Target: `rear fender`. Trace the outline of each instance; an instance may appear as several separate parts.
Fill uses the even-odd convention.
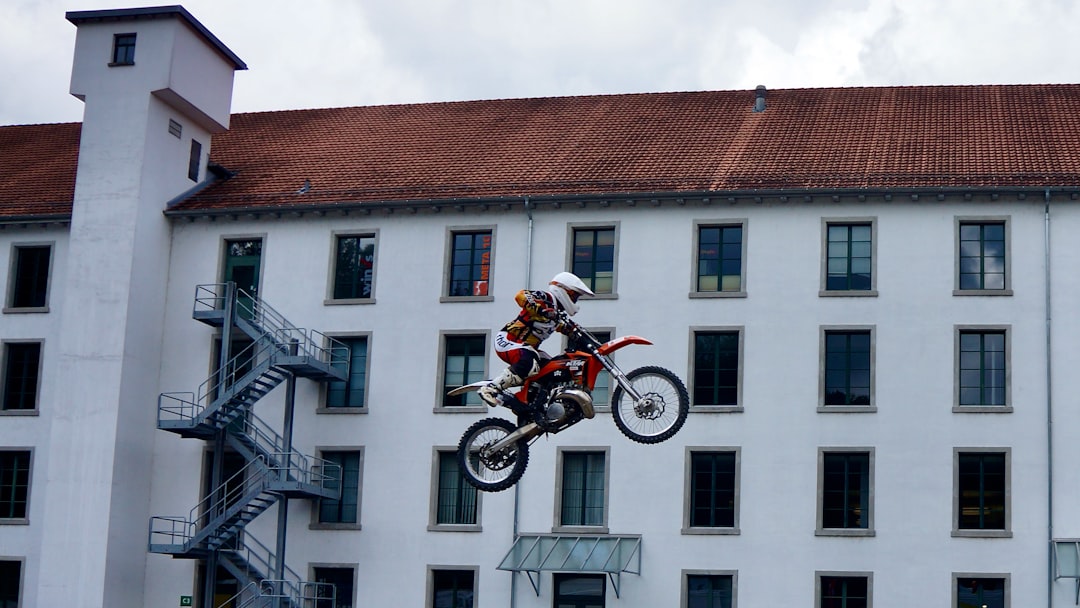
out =
[[[482,387],[492,381],[489,380],[483,380],[459,387],[452,390],[447,393],[448,396],[456,396],[464,394],[468,392],[479,390]]]

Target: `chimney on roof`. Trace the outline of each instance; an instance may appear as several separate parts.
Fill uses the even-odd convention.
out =
[[[764,112],[766,108],[766,88],[763,84],[756,87],[756,93],[755,102],[753,108],[753,112]]]

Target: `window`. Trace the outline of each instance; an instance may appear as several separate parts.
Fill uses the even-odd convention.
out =
[[[475,589],[477,569],[436,569],[432,568],[429,572],[429,608],[473,608],[475,604]]]
[[[346,381],[331,381],[327,383],[326,388],[325,411],[366,411],[366,380],[368,369],[368,338],[364,336],[344,337],[337,336],[333,339],[343,343],[348,350],[349,362],[349,372]]]
[[[954,574],[953,604],[954,608],[1009,608],[1009,591],[1010,583],[1008,575],[966,574]]]
[[[12,280],[8,300],[9,309],[31,309],[39,311],[47,307],[47,301],[52,247],[48,245],[18,245],[13,248]]]
[[[320,584],[316,590],[317,597],[327,599],[316,599],[314,608],[353,608],[354,604],[355,582],[354,584],[355,568],[351,567],[315,566],[313,572],[315,582]],[[335,598],[332,602],[330,597]]]
[[[554,599],[553,606],[560,608],[603,608],[606,604],[605,600],[606,582],[604,575],[558,574],[553,575]]]
[[[874,265],[874,240],[875,222],[862,220],[855,222],[825,220],[825,254],[824,285],[822,295],[835,295],[843,291],[842,295],[876,295],[875,289],[876,283],[873,271]]]
[[[873,395],[873,328],[824,328],[822,334],[823,351],[822,392],[820,411],[872,411]]]
[[[201,145],[198,141],[192,140],[189,159],[188,174],[189,179],[198,183],[201,164]]]
[[[873,535],[873,479],[872,474],[873,450],[857,448],[824,449],[819,452],[819,484],[820,492],[817,535]]]
[[[0,560],[0,608],[19,608],[22,583],[22,562],[14,560]]]
[[[26,520],[29,491],[31,459],[31,452],[27,450],[0,451],[0,520]]]
[[[125,34],[115,34],[114,39],[111,65],[134,65],[134,58],[136,39],[136,33],[127,33]]]
[[[563,448],[561,455],[556,498],[558,528],[591,527],[602,527],[606,533],[606,490],[607,484],[606,451],[573,451]]]
[[[736,534],[738,518],[738,484],[739,462],[737,449],[720,450],[699,448],[687,448],[688,458],[687,484],[688,492],[682,533],[687,534]]]
[[[346,526],[327,526],[331,527],[339,527],[358,528],[363,458],[363,450],[325,450],[320,453],[323,459],[339,466],[341,477],[327,484],[329,488],[341,488],[340,499],[320,498],[318,504],[318,524],[350,524]]]
[[[976,219],[958,218],[957,223],[957,277],[956,282],[957,294],[973,293],[1007,295],[1011,294],[1010,285],[1007,236],[1008,228],[1008,221],[1004,219]]]
[[[447,297],[481,297],[488,299],[491,292],[490,287],[493,244],[493,233],[491,229],[472,231],[450,232],[449,273],[449,284],[447,288]]]
[[[957,387],[955,411],[991,411],[1012,411],[1008,383],[1008,327],[959,327],[957,335]]]
[[[443,408],[459,408],[465,406],[473,406],[486,409],[475,390],[452,398],[446,393],[455,388],[483,380],[486,376],[487,348],[487,335],[466,334],[468,335],[445,335],[443,343],[444,355],[442,360],[443,368],[442,372],[443,382],[440,388],[440,400]]]
[[[720,573],[688,571],[684,571],[684,600],[682,604],[685,608],[732,608],[734,600],[735,573]]]
[[[742,328],[718,330],[692,330],[693,347],[692,407],[706,411],[741,411],[741,344]]]
[[[744,221],[737,224],[725,225],[697,225],[695,253],[696,257],[695,284],[691,295],[745,295],[743,280],[745,266]]]
[[[993,537],[1010,536],[1009,489],[1010,480],[1009,453],[1008,449],[988,451],[971,451],[956,449],[955,454],[955,484],[954,527],[953,536],[989,536]]]
[[[433,494],[432,516],[429,530],[451,529],[459,531],[463,529],[479,531],[479,495],[477,490],[465,480],[458,465],[456,449],[436,449],[434,479],[436,485]]]
[[[41,342],[8,342],[3,345],[4,368],[3,385],[3,396],[0,410],[7,412],[33,412],[38,408],[37,400],[39,381],[41,349]]]
[[[870,608],[871,604],[870,588],[871,584],[870,574],[859,574],[855,575],[846,573],[817,573],[817,579],[818,595],[816,608]]]
[[[370,300],[373,295],[373,286],[376,237],[373,233],[363,235],[336,235],[332,297],[334,301]]]
[[[572,235],[571,269],[595,294],[615,294],[615,238],[616,231],[613,226],[603,228],[572,228]]]

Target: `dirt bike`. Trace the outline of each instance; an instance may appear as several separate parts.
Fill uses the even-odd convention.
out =
[[[611,413],[616,426],[628,439],[645,444],[659,443],[675,435],[685,423],[690,408],[687,388],[677,375],[662,367],[644,366],[624,374],[611,358],[611,353],[632,344],[651,345],[651,341],[633,334],[602,342],[563,313],[559,319],[566,327],[569,340],[566,352],[543,363],[538,371],[513,392],[504,391],[500,396],[502,403],[517,415],[517,423],[501,418],[487,418],[474,423],[464,433],[459,443],[457,456],[460,469],[470,484],[483,491],[496,492],[510,488],[522,477],[528,462],[530,444],[541,436],[560,432],[584,420],[594,418],[595,410],[591,394],[600,371],[608,371],[616,386],[611,398]],[[491,381],[485,380],[457,388],[447,393],[452,396],[477,390]]]

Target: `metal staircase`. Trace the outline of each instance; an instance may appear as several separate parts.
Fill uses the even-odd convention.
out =
[[[235,608],[265,606],[301,608],[333,596],[333,587],[305,581],[285,566],[285,572],[277,572],[281,559],[248,534],[241,534],[247,524],[283,498],[338,498],[341,474],[338,464],[302,454],[291,447],[289,441],[252,412],[257,402],[290,377],[304,377],[318,381],[345,380],[348,370],[348,348],[319,332],[298,328],[262,301],[229,283],[197,286],[192,318],[222,329],[226,336],[235,328],[251,339],[251,344],[231,357],[194,392],[161,393],[158,403],[158,428],[186,437],[213,441],[217,447],[227,446],[244,458],[245,464],[184,515],[151,517],[149,529],[149,551],[179,558],[204,559],[211,557],[245,585],[239,594],[224,604]]]

